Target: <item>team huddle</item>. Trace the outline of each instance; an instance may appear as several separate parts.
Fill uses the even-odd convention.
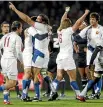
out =
[[[70,80],[70,85],[73,90],[75,94],[76,99],[84,102],[86,100],[87,94],[88,91],[98,85],[101,81],[101,76],[103,72],[103,36],[103,28],[102,26],[98,24],[100,17],[98,13],[94,12],[90,14],[90,23],[89,27],[85,21],[86,16],[88,15],[90,11],[87,8],[83,14],[73,25],[71,21],[67,16],[70,10],[70,7],[66,7],[63,15],[61,19],[60,25],[59,27],[55,26],[50,26],[49,18],[44,14],[39,14],[36,18],[34,17],[30,17],[25,14],[21,12],[10,2],[9,8],[17,14],[22,20],[30,25],[30,27],[25,29],[24,34],[25,38],[24,47],[23,45],[21,37],[19,36],[22,32],[22,23],[18,21],[14,21],[11,26],[11,30],[13,30],[9,33],[7,32],[0,40],[0,49],[3,50],[1,57],[1,68],[2,68],[1,72],[3,75],[5,79],[5,83],[4,84],[0,86],[0,91],[2,91],[4,96],[4,104],[10,104],[10,94],[9,90],[12,88],[17,86],[17,78],[18,72],[17,65],[18,61],[20,66],[24,68],[24,74],[22,82],[22,94],[18,93],[17,93],[23,101],[40,101],[42,100],[40,94],[40,82],[38,76],[41,72],[41,70],[46,71],[43,73],[43,77],[48,85],[47,93],[49,98],[48,101],[52,101],[57,99],[58,97],[58,92],[57,94],[58,86],[62,80],[63,82],[64,80],[64,72],[66,72]],[[31,99],[28,95],[28,91],[30,86],[31,80],[33,80],[35,93],[35,97]],[[77,68],[80,73],[83,89],[84,90],[80,91],[78,84],[76,81],[76,70]],[[100,94],[100,88],[96,87],[95,90],[95,97],[99,98]],[[56,72],[56,77],[57,78],[53,79],[53,73]],[[75,58],[75,55],[77,55],[77,58]]]

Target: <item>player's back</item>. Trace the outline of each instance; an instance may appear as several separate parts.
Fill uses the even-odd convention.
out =
[[[73,52],[72,38],[72,34],[74,33],[71,27],[69,27],[69,28],[61,30],[62,31],[58,31],[58,36],[60,48],[59,56],[60,54],[62,57],[63,58],[67,57],[69,54],[69,53],[72,54]]]
[[[35,49],[40,51],[45,54],[49,53],[48,52],[49,36],[48,38],[48,35],[49,31],[48,30],[48,26],[40,23],[36,23],[34,29],[35,27],[35,34],[33,35],[34,39],[33,37],[33,42]]]
[[[12,33],[9,33],[5,35],[4,36],[1,41],[2,47],[4,51],[3,53],[3,57],[6,58],[16,58],[16,47],[17,41],[20,41],[20,43],[21,43],[21,39],[15,32],[10,32]],[[17,45],[23,45],[21,44],[19,44]]]
[[[32,54],[32,49],[33,48],[32,44],[33,46],[32,42],[32,38],[35,33],[35,31],[34,27],[29,27],[27,30],[27,35],[25,36],[24,49],[23,53],[28,54]],[[29,32],[30,32],[30,33],[29,34]]]
[[[49,48],[50,48],[50,52],[54,52],[52,53],[57,52],[58,54],[59,50],[59,45],[58,34],[57,33],[53,33],[50,37]]]

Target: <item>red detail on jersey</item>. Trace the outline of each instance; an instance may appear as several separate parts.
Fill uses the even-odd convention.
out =
[[[31,26],[35,27],[35,23]]]
[[[7,47],[9,46],[9,41],[10,37],[8,38],[6,37],[4,41],[4,47],[8,46]]]
[[[60,43],[62,43],[62,34],[60,34],[62,33],[58,34],[58,38]]]
[[[7,43],[7,48],[9,45],[9,41],[10,37],[9,36]]]
[[[7,36],[4,41],[4,46],[5,48],[6,42]]]

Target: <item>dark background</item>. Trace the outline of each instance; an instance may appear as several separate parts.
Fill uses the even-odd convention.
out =
[[[71,7],[71,9],[68,15],[72,21],[73,23],[82,15],[86,8],[90,9],[91,12],[98,12],[101,18],[99,19],[101,19],[99,23],[102,25],[103,25],[103,1],[12,1],[12,2],[16,7],[18,9],[31,17],[32,16],[36,16],[41,13],[42,13],[46,14],[49,18],[50,19],[50,23],[51,25],[55,24],[59,25],[60,21],[61,18],[65,10],[66,5]],[[26,23],[21,20],[20,19],[13,11],[9,9],[9,2],[7,1],[0,1],[0,24],[4,21],[6,20],[7,21],[11,24],[13,21],[17,20],[22,21],[23,25],[24,25],[24,29],[29,26]],[[67,78],[67,74],[66,76],[66,88],[70,88],[69,82]],[[77,74],[77,79],[80,86],[81,86],[80,80],[80,76],[78,75]],[[86,21],[87,19],[88,25],[89,23],[89,16],[88,14]],[[23,39],[23,36],[22,37]]]
[[[47,15],[50,19],[50,22],[52,26],[54,23],[59,25],[59,24],[61,17],[63,14],[66,6],[70,6],[71,8],[71,9],[68,16],[70,17],[73,23],[81,16],[86,8],[90,9],[91,12],[98,12],[101,17],[101,19],[100,23],[103,24],[103,1],[12,1],[12,2],[17,8],[18,9],[23,12],[30,16],[32,16],[36,15],[36,16],[41,13],[43,13]],[[1,23],[5,20],[6,20],[11,23],[12,21],[16,20],[20,20],[18,16],[12,11],[10,10],[8,4],[9,6],[9,1],[0,1],[0,23]],[[87,16],[87,20],[89,24],[88,18]],[[25,26],[27,26],[26,23]]]

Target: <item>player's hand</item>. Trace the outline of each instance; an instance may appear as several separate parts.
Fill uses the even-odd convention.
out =
[[[69,12],[70,11],[70,7],[69,6],[65,8],[65,12]]]
[[[86,9],[85,12],[85,14],[89,14],[90,10],[88,9]]]
[[[14,3],[9,2],[9,8],[13,10],[14,12],[16,9],[16,7],[12,4]]]
[[[84,48],[84,52],[87,52],[87,48]]]

